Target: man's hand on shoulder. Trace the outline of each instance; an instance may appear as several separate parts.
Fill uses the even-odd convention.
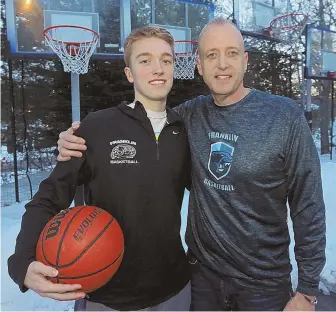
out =
[[[38,294],[42,297],[46,297],[57,300],[63,301],[70,300],[74,300],[81,299],[85,297],[85,293],[81,291],[81,285],[77,284],[59,284],[51,282],[47,277],[56,277],[58,273],[53,267],[46,266],[42,263],[37,261],[33,261],[28,267],[24,282],[24,285]]]
[[[298,292],[296,292],[295,296],[288,302],[284,310],[285,311],[315,311],[315,304],[309,302],[309,300],[313,302],[315,298],[316,297],[312,296],[304,295]]]
[[[78,157],[78,158],[82,157],[82,153],[80,151],[86,150],[85,140],[81,138],[74,135],[74,133],[79,127],[81,122],[75,121],[69,129],[60,133],[58,142],[58,147],[59,155],[57,156],[57,160],[60,161],[67,161],[71,159],[71,157]]]

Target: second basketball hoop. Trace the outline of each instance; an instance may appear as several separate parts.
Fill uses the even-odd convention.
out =
[[[194,74],[197,56],[197,48],[198,42],[189,40],[175,40],[175,64],[174,79],[194,79]]]
[[[284,42],[292,42],[299,39],[308,21],[308,17],[306,14],[296,13],[287,14],[283,15],[277,17],[272,20],[269,27],[265,29],[265,33],[266,33],[273,37],[281,40]]]

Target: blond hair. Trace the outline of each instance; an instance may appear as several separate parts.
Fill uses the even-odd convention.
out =
[[[133,43],[139,40],[146,38],[156,38],[161,39],[168,43],[171,47],[173,52],[174,52],[174,39],[172,35],[164,28],[155,26],[148,26],[137,29],[135,29],[129,34],[124,43],[124,60],[127,67],[129,67],[132,50],[132,47]]]

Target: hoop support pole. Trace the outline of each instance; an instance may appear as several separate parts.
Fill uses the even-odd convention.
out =
[[[72,105],[72,121],[80,121],[80,93],[79,78],[79,74],[73,73],[71,73],[71,85]]]

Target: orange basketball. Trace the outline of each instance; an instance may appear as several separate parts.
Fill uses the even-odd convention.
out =
[[[64,210],[59,213],[49,221],[43,230],[39,238],[36,251],[36,259],[46,265],[56,268],[59,272],[58,276],[50,279],[56,283],[81,284],[83,292],[91,292],[104,285],[113,277],[120,265],[123,257],[124,249],[124,239],[122,231],[118,223],[111,214],[97,207],[91,206],[80,206]]]

